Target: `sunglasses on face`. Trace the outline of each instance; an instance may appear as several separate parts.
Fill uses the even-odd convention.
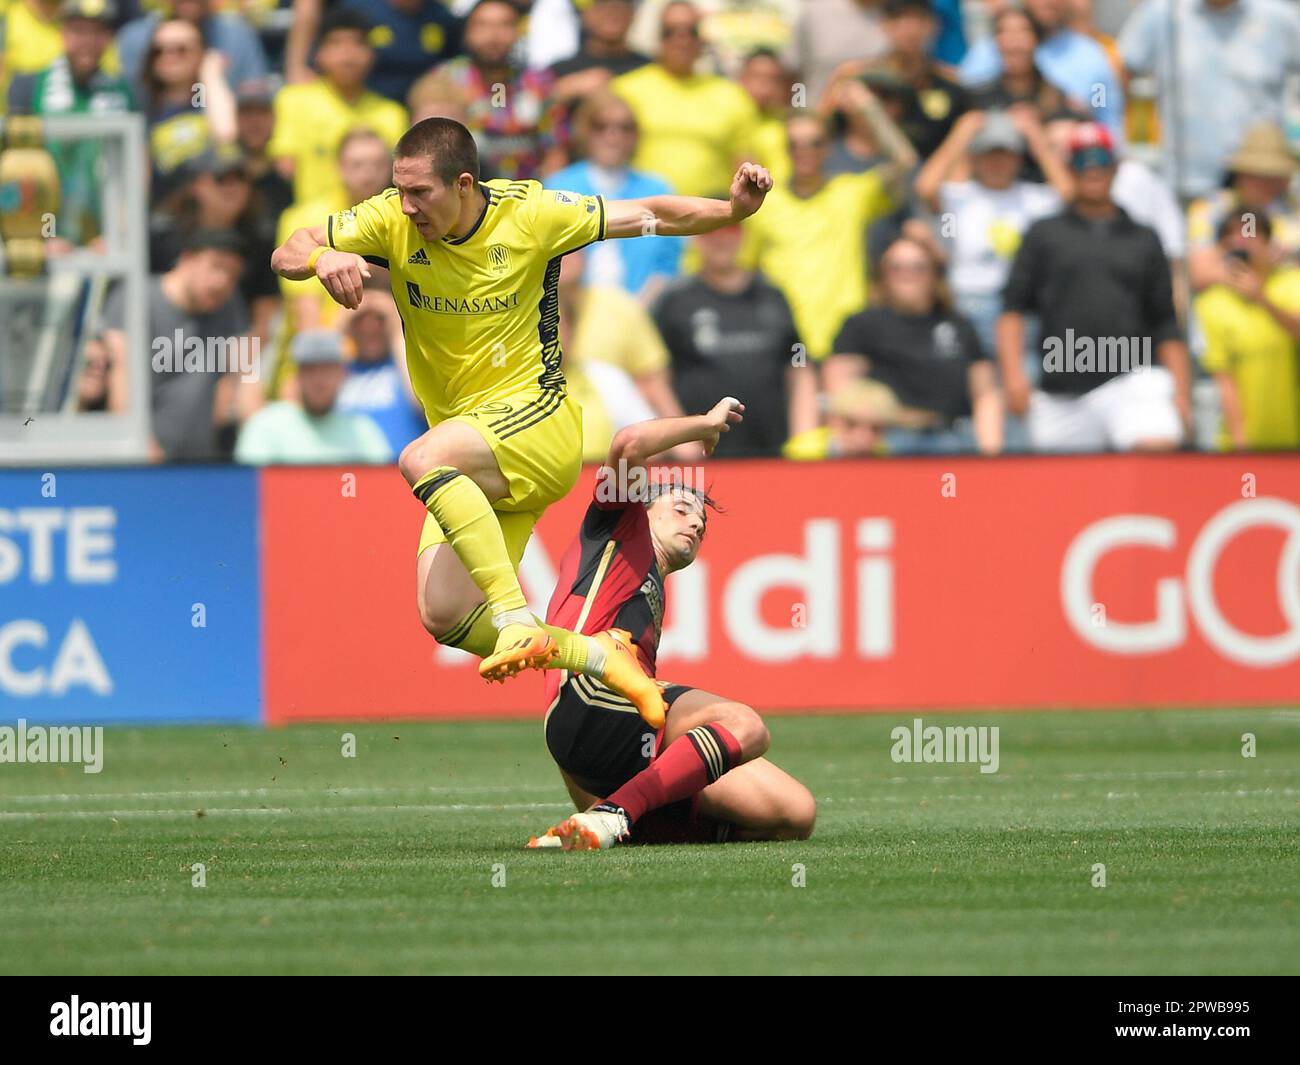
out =
[[[663,37],[667,38],[677,36],[687,36],[693,38],[699,38],[700,34],[699,26],[693,25],[687,26],[683,25],[677,26],[665,26],[663,30]]]
[[[636,127],[634,123],[626,121],[618,121],[614,120],[604,121],[592,121],[591,128],[593,132],[598,133],[612,131],[630,134],[636,132]]]

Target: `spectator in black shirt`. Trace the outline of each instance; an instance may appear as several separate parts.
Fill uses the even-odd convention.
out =
[[[937,256],[932,246],[908,236],[896,240],[884,252],[874,290],[875,304],[844,322],[826,369],[826,388],[831,395],[864,374],[889,387],[903,407],[930,415],[926,428],[890,428],[885,437],[889,452],[899,454],[943,454],[977,450],[989,455],[1002,450],[1001,406],[992,365],[971,322],[951,309]]]
[[[1176,317],[1169,266],[1156,231],[1133,221],[1110,197],[1117,162],[1109,132],[1097,123],[1078,126],[1071,142],[1070,164],[1076,179],[1076,201],[1064,212],[1031,225],[1018,252],[1003,295],[1004,310],[997,327],[998,353],[1009,410],[1016,415],[1028,414],[1029,441],[1036,450],[1071,451],[1166,449],[1178,446],[1190,414],[1188,358]],[[1032,391],[1022,363],[1026,314],[1039,314],[1042,370],[1038,391]]]
[[[896,104],[890,113],[922,159],[927,158],[950,133],[956,121],[969,108],[967,91],[930,57],[930,49],[939,28],[930,0],[885,0],[883,25],[893,49],[883,60],[864,66],[861,72],[867,83],[883,97],[896,96]]]
[[[254,191],[260,198],[269,216],[275,220],[294,203],[292,184],[280,174],[267,152],[275,124],[273,109],[274,88],[268,79],[251,79],[239,85],[236,91],[237,115],[237,144],[244,156],[245,167],[253,183]]]
[[[626,41],[635,10],[633,0],[589,0],[581,12],[582,30],[581,44],[577,53],[552,65],[550,69],[557,80],[553,90],[554,95],[568,98],[585,96],[605,86],[611,78],[627,73],[650,62],[649,58],[629,48]],[[578,79],[573,75],[586,75]]]
[[[740,226],[730,226],[696,238],[702,266],[698,274],[669,285],[651,311],[670,355],[674,391],[686,411],[708,410],[718,395],[734,395],[746,405],[745,419],[728,434],[726,448],[728,456],[778,456],[787,437],[816,425],[816,370],[806,362],[788,304],[778,289],[738,264],[743,235]]]
[[[1003,7],[993,19],[993,36],[1001,61],[1002,72],[993,79],[968,87],[971,106],[981,110],[1009,110],[1014,104],[1029,103],[1036,110],[1040,122],[1045,123],[1052,116],[1065,111],[1074,112],[1079,117],[1089,117],[1086,105],[1078,101],[1071,101],[1062,90],[1047,80],[1037,65],[1035,52],[1044,39],[1043,29],[1026,10],[1016,7]]]

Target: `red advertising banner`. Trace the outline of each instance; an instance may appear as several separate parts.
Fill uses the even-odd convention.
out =
[[[1300,456],[1173,456],[896,460],[816,464],[714,461],[707,469],[711,490],[727,510],[712,517],[699,561],[669,579],[659,675],[771,710],[833,710],[1300,705]],[[439,648],[419,625],[415,595],[415,550],[423,512],[394,470],[266,470],[261,482],[266,708],[268,722],[368,717],[542,717],[541,677],[527,674],[498,687],[480,682],[471,657]],[[545,514],[521,570],[523,589],[540,612],[552,593],[558,559],[576,531],[595,481],[589,468],[572,495]]]

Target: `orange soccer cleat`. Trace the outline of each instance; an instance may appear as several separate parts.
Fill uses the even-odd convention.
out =
[[[490,682],[502,682],[526,669],[546,669],[557,652],[557,645],[553,637],[543,629],[535,625],[513,624],[505,626],[500,632],[494,653],[483,659],[479,667],[480,676]]]
[[[657,730],[663,727],[667,710],[660,687],[653,678],[646,674],[639,660],[629,632],[615,628],[596,634],[593,638],[601,644],[606,653],[605,665],[598,679],[607,687],[633,704],[644,721]]]

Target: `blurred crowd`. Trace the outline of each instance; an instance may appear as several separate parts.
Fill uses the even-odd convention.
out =
[[[145,118],[149,156],[147,337],[246,338],[259,356],[257,373],[153,366],[153,426],[158,459],[264,462],[386,461],[426,427],[407,377],[401,323],[382,269],[356,312],[333,305],[316,281],[281,281],[268,266],[276,242],[386,188],[394,142],[413,121],[439,115],[465,122],[478,142],[484,178],[537,179],[550,187],[620,199],[667,193],[725,196],[738,161],[767,165],[777,186],[747,223],[693,239],[655,237],[600,243],[565,258],[559,279],[565,376],[584,407],[584,452],[598,459],[619,427],[647,417],[705,410],[727,393],[747,402],[746,422],[726,438],[725,455],[792,458],[985,452],[1300,448],[1300,214],[1294,153],[1300,18],[1296,0],[279,0],[0,0],[0,85],[8,114],[138,112]],[[77,389],[82,410],[120,410],[127,402],[125,308],[115,293],[84,352]],[[102,244],[97,157],[70,146],[56,152],[63,197],[51,254]]]

